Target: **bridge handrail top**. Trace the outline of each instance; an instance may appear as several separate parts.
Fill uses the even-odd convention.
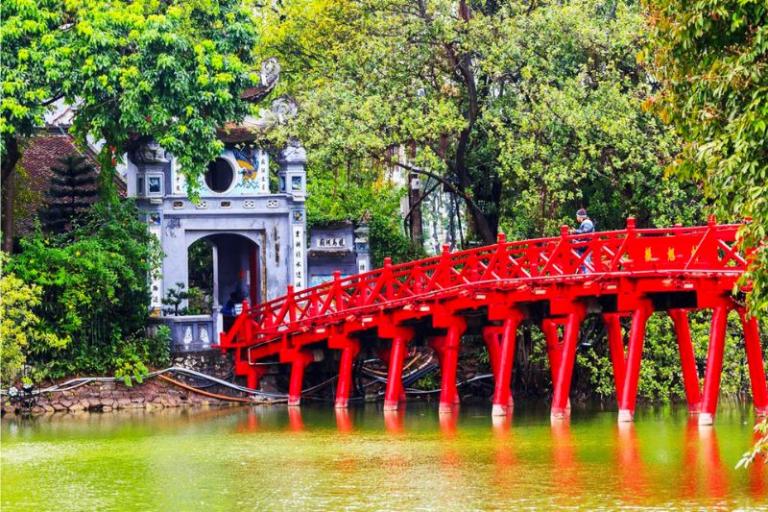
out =
[[[447,253],[452,261],[460,261],[473,255],[491,255],[502,247],[507,251],[518,248],[522,249],[539,244],[552,244],[564,240],[580,244],[589,244],[593,239],[610,240],[627,236],[630,231],[636,236],[647,237],[656,237],[686,234],[702,234],[713,228],[720,232],[730,232],[739,228],[744,224],[717,224],[698,226],[676,226],[661,228],[624,229],[581,234],[578,233],[549,237],[509,241]],[[250,312],[255,313],[261,310],[272,309],[279,309],[289,297],[298,302],[310,299],[314,295],[331,291],[337,285],[344,289],[375,281],[385,272],[390,272],[399,276],[404,271],[409,271],[417,266],[426,267],[440,264],[445,255],[439,254],[428,258],[388,265],[364,273],[347,276],[337,280],[332,280],[266,301],[253,306]]]

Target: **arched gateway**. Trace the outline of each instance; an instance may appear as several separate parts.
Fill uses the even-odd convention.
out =
[[[199,200],[195,202],[187,196],[187,184],[175,158],[152,141],[145,141],[128,154],[127,176],[128,196],[135,197],[150,230],[159,239],[162,252],[162,263],[152,277],[152,313],[171,326],[174,351],[206,350],[216,340],[224,325],[222,310],[233,293],[253,304],[282,295],[288,285],[303,289],[306,281],[305,151],[295,142],[280,153],[277,186],[273,193],[270,185],[269,158],[266,152],[258,148],[227,147],[199,179]],[[189,291],[190,248],[203,239],[210,248],[212,287],[205,292],[209,306],[202,314],[188,314],[187,301],[183,298],[179,307],[169,308],[162,300]]]

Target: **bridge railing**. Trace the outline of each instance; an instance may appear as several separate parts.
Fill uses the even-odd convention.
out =
[[[747,260],[737,246],[738,224],[718,225],[711,218],[707,226],[654,229],[635,229],[633,218],[629,219],[627,229],[586,234],[570,234],[567,227],[561,228],[561,236],[510,242],[500,235],[498,244],[450,253],[446,246],[442,254],[421,260],[393,265],[387,257],[382,268],[365,273],[341,278],[337,272],[332,281],[296,292],[289,286],[285,296],[259,304],[243,313],[234,327],[221,336],[221,348],[254,343],[273,338],[296,324],[323,317],[361,312],[415,297],[436,294],[455,287],[488,281],[511,280],[529,281],[567,278],[588,279],[592,274],[653,272],[681,270],[720,271],[730,269],[741,271],[746,270]]]

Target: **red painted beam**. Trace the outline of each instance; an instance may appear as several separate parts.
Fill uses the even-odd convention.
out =
[[[725,338],[727,323],[728,307],[723,304],[714,308],[711,324],[707,362],[701,411],[699,418],[699,425],[711,425],[714,421],[720,389],[720,385],[724,352]]]

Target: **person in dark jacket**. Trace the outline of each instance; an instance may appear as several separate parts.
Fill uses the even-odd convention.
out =
[[[589,217],[586,209],[580,208],[576,213],[576,219],[579,224],[579,228],[571,229],[571,234],[585,234],[594,233],[595,229],[594,222]],[[584,264],[579,268],[583,274],[589,273],[589,266],[591,266],[592,259],[592,255],[588,254],[584,260]],[[579,254],[582,255],[587,251],[587,247],[581,247],[576,249]],[[585,242],[588,240],[577,240],[580,242]]]

